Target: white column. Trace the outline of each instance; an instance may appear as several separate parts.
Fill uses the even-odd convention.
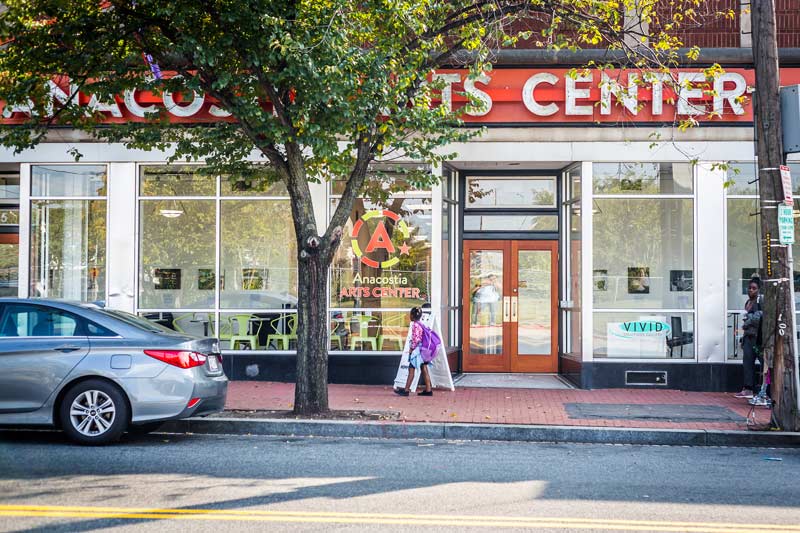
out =
[[[592,163],[584,161],[581,165],[581,248],[581,308],[582,360],[588,362],[593,361],[593,232]]]
[[[443,256],[442,251],[442,220],[443,216],[442,209],[443,202],[442,198],[443,194],[443,168],[440,166],[431,169],[432,174],[440,177],[439,183],[432,186],[432,212],[431,210],[432,221],[431,225],[432,229],[431,245],[432,249],[431,266],[431,285],[428,297],[433,312],[442,312],[442,260]],[[440,316],[440,325],[442,320]]]
[[[712,169],[713,163],[704,162],[695,166],[696,185],[694,230],[695,236],[695,253],[696,261],[694,270],[695,320],[694,330],[698,357],[698,362],[725,362],[726,307],[725,296],[727,292],[725,271],[726,273],[725,208],[724,183],[726,179],[726,171],[720,168]]]
[[[20,197],[19,232],[18,280],[18,297],[25,298],[29,296],[30,276],[30,235],[31,229],[30,218],[31,164],[20,164]]]
[[[135,293],[137,273],[137,261],[138,231],[136,222],[137,198],[136,163],[111,163],[108,170],[107,223],[107,258],[106,262],[107,292],[107,307],[131,312],[135,312]]]

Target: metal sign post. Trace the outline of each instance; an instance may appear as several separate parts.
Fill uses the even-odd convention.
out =
[[[790,321],[793,338],[792,342],[796,404],[796,408],[800,413],[800,366],[798,350],[798,341],[794,279],[793,253],[794,233],[794,216],[792,192],[792,180],[789,167],[781,164],[780,171],[784,197],[784,203],[778,206],[779,243],[787,246],[787,253],[789,293],[791,314]]]

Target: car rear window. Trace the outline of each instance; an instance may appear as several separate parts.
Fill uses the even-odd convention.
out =
[[[148,332],[161,333],[173,333],[175,332],[138,316],[122,311],[110,309],[97,309],[96,312],[107,315],[126,324]]]

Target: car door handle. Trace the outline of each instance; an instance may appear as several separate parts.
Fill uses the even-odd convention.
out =
[[[64,353],[80,350],[81,348],[80,346],[76,345],[65,344],[58,347],[54,348],[54,350]]]

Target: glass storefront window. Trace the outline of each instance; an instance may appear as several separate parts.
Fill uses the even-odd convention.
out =
[[[74,165],[40,166],[32,166],[31,173],[31,196],[38,197],[101,197],[106,195],[106,188],[107,174],[105,165]]]
[[[471,177],[467,179],[466,188],[466,208],[556,208],[556,178],[551,176],[529,177],[513,176],[515,177]]]
[[[687,163],[594,163],[593,168],[592,230],[593,244],[593,354],[597,358],[694,358],[694,208],[692,167]]]
[[[224,283],[220,288],[220,307],[240,309],[277,308],[297,308],[297,253],[289,200],[222,200],[220,213],[221,231],[220,267]]]
[[[728,359],[741,359],[742,355],[740,341],[742,333],[743,306],[747,298],[747,285],[753,276],[763,278],[760,254],[760,236],[759,217],[754,215],[758,212],[758,183],[755,178],[757,171],[756,162],[738,162],[729,164],[727,170],[726,198],[727,276],[726,299],[727,303],[726,352]],[[793,178],[796,188],[798,179],[793,173]],[[800,167],[792,170],[800,172]]]
[[[694,308],[693,263],[693,201],[689,199],[610,199],[597,197],[594,201],[593,226],[593,263],[594,273],[593,301],[596,308],[690,309]]]
[[[407,336],[410,320],[408,311],[360,310],[335,309],[330,311],[330,350],[381,351],[402,351]]]
[[[474,215],[470,214],[464,216],[464,231],[510,231],[514,232],[535,231],[539,231],[558,232],[558,215]]]
[[[221,196],[253,196],[270,197],[274,196],[285,197],[289,195],[285,185],[282,181],[274,181],[275,178],[271,176],[258,177],[250,179],[239,179],[222,176],[220,184],[221,188]]]
[[[581,165],[572,168],[565,173],[567,184],[567,196],[565,204],[566,216],[566,223],[565,228],[567,253],[565,257],[566,268],[566,299],[572,303],[564,312],[566,337],[565,352],[576,357],[580,357],[582,353],[582,324],[581,277],[582,247],[580,194],[581,190]]]
[[[0,200],[14,199],[15,200],[19,198],[20,194],[20,189],[19,164],[6,164],[0,163]]]
[[[729,310],[736,310],[742,308],[747,297],[747,284],[754,275],[758,276],[760,272],[759,248],[760,234],[758,223],[758,217],[752,215],[758,211],[758,200],[754,198],[727,198],[727,301]]]
[[[216,195],[217,178],[199,172],[200,168],[196,166],[172,166],[155,165],[142,167],[140,183],[140,196],[212,196]]]
[[[215,240],[216,208],[213,200],[141,200],[140,204],[139,289],[139,307],[146,309],[214,308],[215,299]]]
[[[693,172],[690,163],[594,163],[593,168],[593,190],[595,194],[611,194],[640,195],[644,194],[661,195],[691,195],[693,191]]]
[[[430,200],[423,198],[397,198],[387,201],[384,205],[376,204],[364,199],[357,199],[352,213],[345,227],[345,236],[333,260],[331,276],[331,306],[337,308],[408,308],[428,302],[431,292],[431,241],[432,237],[431,216],[432,209]],[[332,200],[332,210],[338,200]]]
[[[105,296],[106,224],[106,200],[33,200],[31,204],[31,264],[30,295],[37,297],[60,298],[81,301],[103,301]]]
[[[593,317],[594,358],[651,359],[694,359],[694,314],[682,312],[596,312]]]
[[[421,171],[426,172],[430,169],[425,165],[409,163],[380,163],[370,165],[370,170],[365,183],[365,190],[385,191],[391,193],[412,193],[429,192],[429,189],[420,186],[408,177],[410,172],[418,173]],[[346,185],[346,180],[332,179],[330,183],[330,191],[332,195],[342,195]]]
[[[0,207],[0,226],[18,226],[19,222],[19,211],[18,207],[8,208],[4,208]]]
[[[0,234],[0,297],[18,297],[18,257],[19,253],[18,234]]]
[[[284,311],[297,307],[297,255],[289,201],[282,184],[256,179],[240,180],[204,174],[198,166],[150,166],[141,167],[140,186],[139,298],[138,308],[141,315],[170,329],[192,334],[218,337],[224,350],[260,350],[283,351],[296,349],[296,313]]]
[[[727,182],[726,191],[729,196],[734,195],[758,195],[757,182],[755,178],[757,171],[755,162],[749,163],[729,163],[727,170]]]

